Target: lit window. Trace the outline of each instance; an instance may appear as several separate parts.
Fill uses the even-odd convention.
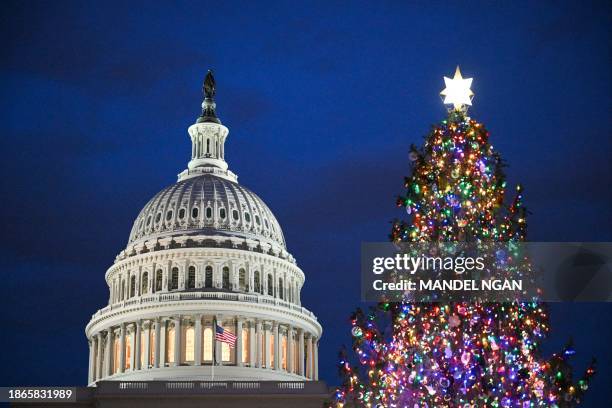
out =
[[[140,356],[136,357],[140,359],[140,367],[144,369],[145,367],[146,369],[148,365],[146,359],[147,358],[146,353],[146,330],[145,332],[143,328],[143,332],[140,337]]]
[[[195,331],[193,327],[187,327],[185,331],[185,361],[189,362],[193,362],[195,358]]]
[[[134,337],[132,333],[129,333],[126,337],[126,342],[125,346],[126,350],[125,355],[125,367],[123,367],[127,370],[130,369],[131,365],[132,351],[132,346]]]
[[[222,357],[222,361],[225,362],[232,362],[233,358],[232,348],[230,348],[229,344],[224,342],[222,342],[221,351]],[[223,330],[229,332],[233,334],[233,332],[232,328],[226,325],[223,325]]]
[[[174,327],[170,327],[167,331],[166,342],[166,361],[169,363],[174,363],[175,334],[175,330]]]
[[[281,357],[282,355],[281,362],[281,368],[285,370],[287,370],[287,337],[286,335],[282,335],[281,340],[282,338],[281,345]]]
[[[211,327],[207,327],[204,329],[203,340],[203,359],[206,361],[213,361],[213,333]]]
[[[115,337],[114,341],[113,352],[113,371],[112,369],[113,374],[118,372],[119,370],[120,358],[120,341],[118,337]]]
[[[274,367],[275,363],[275,356],[276,358],[274,351],[274,344],[275,346],[274,339],[275,337],[273,333],[270,333],[269,336],[269,343],[270,363],[270,368]]]
[[[155,329],[154,331],[153,328],[150,331],[150,340],[149,347],[150,351],[149,358],[149,365],[153,367],[154,362],[155,350]]]
[[[242,363],[249,363],[250,340],[249,333],[249,329],[247,328],[242,328]]]

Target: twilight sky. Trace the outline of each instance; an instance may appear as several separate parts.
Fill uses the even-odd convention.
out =
[[[491,142],[507,161],[509,184],[524,183],[531,241],[612,241],[612,172],[610,34],[612,8],[608,2],[514,2],[491,6],[492,2],[332,2],[175,2],[151,6],[151,2],[3,2],[0,15],[0,118],[1,222],[0,250],[2,319],[0,385],[84,385],[87,378],[87,345],[83,330],[88,319],[109,300],[103,274],[126,243],[133,220],[150,197],[175,180],[188,161],[191,147],[186,130],[199,114],[202,82],[207,69],[214,69],[217,82],[217,113],[230,131],[225,157],[241,182],[262,197],[280,220],[289,248],[306,274],[302,303],[317,314],[324,329],[320,352],[320,375],[328,384],[337,384],[336,355],[341,343],[350,344],[348,315],[359,305],[359,250],[361,241],[386,241],[392,218],[404,216],[394,205],[408,171],[409,143],[420,143],[432,124],[444,118],[445,111],[439,96],[443,75],[451,75],[459,63],[465,77],[473,77],[474,106],[469,113],[491,130]],[[557,304],[552,307],[552,333],[543,350],[549,355],[573,336],[577,352],[575,363],[581,372],[592,355],[598,357],[600,367],[585,406],[601,406],[610,401],[612,310],[610,304]]]

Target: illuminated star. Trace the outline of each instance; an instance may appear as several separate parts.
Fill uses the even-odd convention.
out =
[[[471,105],[472,96],[474,95],[470,88],[472,83],[473,78],[463,78],[460,71],[459,66],[457,66],[455,74],[453,78],[444,77],[444,80],[446,87],[440,94],[445,97],[444,100],[444,104],[453,104],[456,110],[461,110],[466,105]]]

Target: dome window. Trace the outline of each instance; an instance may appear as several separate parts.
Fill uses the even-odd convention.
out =
[[[171,210],[169,210],[166,214],[166,221],[170,221],[173,215],[173,211]]]
[[[234,209],[232,212],[232,216],[235,221],[237,221],[239,219],[239,215],[237,210]]]
[[[229,268],[227,267],[223,267],[222,272],[222,288],[228,290],[230,289],[230,277]]]
[[[226,212],[225,208],[220,208],[219,214],[221,219],[225,219],[226,217]]]
[[[194,207],[192,210],[192,214],[191,214],[194,219],[198,217],[199,211],[197,207]]]
[[[266,229],[269,228],[268,222],[267,219],[264,219],[264,224]]]
[[[211,266],[207,266],[205,269],[205,281],[204,286],[207,288],[212,288],[213,284],[213,270]]]
[[[178,215],[179,219],[184,219],[185,215],[185,209],[183,208],[182,207],[179,211]]]
[[[258,215],[255,215],[255,221],[258,226],[261,225],[260,219]]]
[[[249,213],[247,211],[244,215],[244,217],[247,223],[250,223],[251,222],[251,218]]]
[[[158,212],[155,219],[155,223],[158,223],[161,219],[161,211],[159,214]]]
[[[188,270],[188,275],[187,288],[190,289],[194,289],[195,287],[196,273],[195,266],[190,266]]]
[[[151,217],[150,215],[147,219],[146,225],[149,226],[151,222]]]
[[[206,210],[206,218],[210,219],[211,217],[212,219],[212,209],[211,207],[207,207]]]
[[[170,290],[174,290],[178,289],[179,273],[179,271],[177,267],[173,267],[171,270]]]
[[[161,269],[158,269],[156,273],[155,290],[155,292],[158,292],[162,290],[163,272]]]

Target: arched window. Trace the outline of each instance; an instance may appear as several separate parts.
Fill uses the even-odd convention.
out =
[[[132,275],[130,279],[130,297],[131,297],[135,296],[136,288],[136,279],[135,275]]]
[[[225,208],[220,208],[219,213],[221,219],[225,219],[226,217],[226,212]]]
[[[222,274],[222,288],[225,289],[229,290],[230,288],[230,279],[229,268],[227,267],[223,267]]]
[[[199,212],[198,207],[194,207],[192,210],[192,214],[191,214],[194,219],[198,217]]]
[[[210,219],[211,217],[212,219],[212,209],[211,207],[207,207],[206,210],[206,218]]]
[[[195,288],[195,284],[196,274],[195,266],[190,266],[188,269],[188,273],[187,288],[189,289],[193,289]]]
[[[258,215],[255,215],[255,221],[258,226],[261,225],[260,219]]]
[[[268,274],[268,294],[269,296],[273,296],[273,278],[271,274]]]
[[[281,278],[279,278],[278,287],[278,297],[283,300],[284,299],[284,295],[283,279]]]
[[[179,211],[178,215],[179,219],[184,219],[185,215],[185,209],[183,208],[182,207]]]
[[[246,291],[246,273],[245,269],[241,268],[239,270],[239,290],[242,291]]]
[[[260,278],[260,274],[259,271],[255,271],[254,274],[254,291],[258,293],[262,293],[261,286]]]
[[[166,221],[170,221],[172,217],[173,213],[172,209],[171,211],[170,209],[166,214]]]
[[[235,221],[237,221],[239,219],[239,215],[238,211],[234,209],[232,212],[232,216]]]
[[[142,277],[141,294],[147,294],[148,292],[148,274],[149,273],[145,272]]]
[[[205,269],[205,279],[204,286],[207,288],[212,288],[213,284],[213,270],[211,266],[207,266]]]
[[[147,219],[146,226],[149,226],[151,222],[151,216],[149,215]]]
[[[179,271],[177,267],[173,267],[171,271],[171,281],[170,290],[174,290],[178,289],[179,273]]]
[[[157,213],[155,220],[156,224],[157,223],[161,220],[161,214],[162,216],[161,212],[159,213]]]
[[[155,287],[155,291],[158,292],[162,290],[163,275],[163,271],[160,269],[158,269],[156,273]]]
[[[248,223],[250,223],[251,219],[250,215],[248,212],[244,214],[245,221]]]

